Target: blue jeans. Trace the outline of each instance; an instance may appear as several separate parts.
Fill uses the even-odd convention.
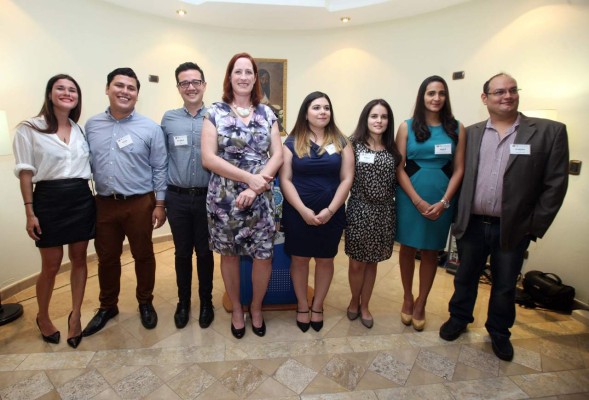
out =
[[[180,302],[191,302],[192,272],[192,255],[194,249],[197,259],[197,269],[199,284],[199,296],[201,305],[212,305],[212,297],[214,264],[213,253],[209,248],[208,237],[209,239],[206,206],[206,195],[184,194],[174,192],[167,190],[166,197],[167,216],[171,228],[175,249],[175,267],[177,279],[178,297]]]
[[[513,326],[515,319],[515,290],[517,279],[522,267],[525,253],[530,243],[530,237],[524,238],[515,248],[508,251],[500,248],[500,224],[498,220],[491,223],[486,222],[480,217],[472,215],[467,229],[462,238],[457,241],[459,260],[460,264],[457,270],[454,281],[455,291],[449,303],[449,311],[452,319],[456,322],[466,325],[474,321],[473,312],[477,296],[480,275],[485,267],[488,256],[490,256],[492,283],[491,292],[488,307],[487,320],[485,326],[490,335],[508,337],[510,336],[509,328]]]

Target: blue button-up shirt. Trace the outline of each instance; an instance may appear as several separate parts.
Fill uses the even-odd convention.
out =
[[[167,111],[162,118],[161,126],[167,139],[168,153],[169,158],[168,165],[168,184],[184,188],[201,187],[207,187],[210,179],[210,172],[202,167],[201,152],[201,135],[204,116],[206,112],[206,108],[204,106],[200,108],[195,116],[191,115],[186,108],[181,108]]]
[[[164,200],[165,196],[167,172],[167,154],[164,135],[159,125],[134,111],[128,117],[116,121],[108,109],[103,113],[93,116],[87,121],[85,128],[90,150],[93,176],[96,184],[96,190],[99,195],[106,196],[114,194],[131,195],[142,194],[155,191],[157,200]]]

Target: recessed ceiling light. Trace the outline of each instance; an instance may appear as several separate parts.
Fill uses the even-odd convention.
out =
[[[176,13],[180,16],[183,16],[187,14],[187,11],[182,9],[178,9],[177,11],[176,9]]]
[[[347,23],[351,21],[351,17],[341,17],[340,20],[343,23]]]

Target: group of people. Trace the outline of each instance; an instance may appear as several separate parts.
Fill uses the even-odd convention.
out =
[[[249,310],[252,332],[261,337],[267,332],[261,306],[270,281],[276,224],[272,186],[278,175],[284,199],[282,222],[286,253],[291,256],[291,276],[297,300],[296,324],[301,331],[323,329],[323,307],[334,272],[334,260],[344,231],[351,295],[346,316],[371,329],[374,323],[369,304],[377,276],[377,264],[392,256],[394,240],[400,243],[399,263],[404,293],[400,321],[420,332],[426,324],[426,302],[436,274],[439,250],[444,249],[453,220],[460,262],[449,307],[450,318],[440,329],[441,338],[455,341],[473,319],[479,277],[489,255],[493,280],[486,326],[496,355],[505,361],[513,358],[509,329],[515,321],[515,286],[529,242],[544,235],[562,203],[567,187],[568,146],[565,126],[557,122],[527,117],[518,112],[519,89],[514,78],[502,72],[485,82],[481,97],[489,112],[489,120],[465,128],[452,114],[447,83],[439,75],[426,78],[419,88],[412,118],[402,122],[395,136],[392,107],[383,99],[372,100],[363,108],[356,127],[349,139],[337,126],[331,100],[325,92],[312,92],[303,100],[293,128],[283,144],[276,115],[264,102],[257,64],[247,52],[231,57],[224,76],[222,100],[206,107],[202,99],[207,85],[202,69],[192,62],[181,64],[174,73],[184,107],[166,112],[160,126],[134,111],[141,83],[130,68],[117,68],[108,75],[106,90],[110,102],[106,111],[89,119],[83,131],[78,125],[82,96],[77,82],[66,74],[49,79],[41,114],[20,124],[15,137],[16,174],[19,178],[27,217],[27,231],[41,251],[42,269],[37,282],[38,327],[45,342],[59,343],[60,333],[49,318],[49,302],[66,243],[71,263],[72,311],[68,319],[68,344],[75,348],[83,338],[99,331],[118,313],[122,244],[127,236],[135,264],[140,319],[147,330],[157,326],[157,314],[152,303],[156,271],[151,232],[169,220],[174,241],[178,299],[174,320],[177,328],[184,328],[190,319],[193,251],[197,259],[200,304],[199,325],[206,329],[215,318],[212,301],[213,251],[220,254],[222,278],[231,304],[231,333],[237,340],[246,334],[244,307]],[[99,262],[100,308],[82,331],[80,313],[87,273],[86,248],[93,237]],[[241,305],[239,256],[253,257],[251,305]],[[310,260],[315,262],[314,297],[307,298]],[[418,295],[412,292],[416,252],[420,255]],[[92,172],[96,187],[95,198],[87,186]]]

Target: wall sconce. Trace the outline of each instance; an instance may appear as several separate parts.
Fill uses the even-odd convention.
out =
[[[10,133],[9,133],[7,116],[6,111],[0,110],[0,156],[12,154],[12,148],[10,138]]]

